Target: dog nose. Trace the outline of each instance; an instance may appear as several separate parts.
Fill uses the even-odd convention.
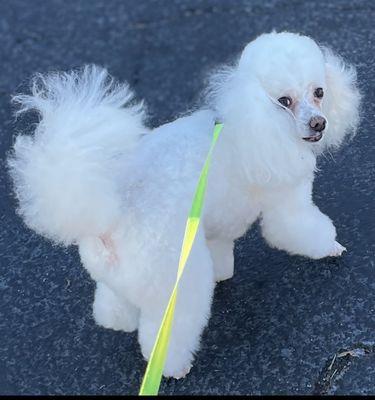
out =
[[[309,125],[311,129],[317,132],[320,132],[324,130],[326,126],[326,120],[324,117],[320,116],[315,116],[310,119]]]

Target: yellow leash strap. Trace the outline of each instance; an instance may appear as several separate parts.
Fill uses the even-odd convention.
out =
[[[213,151],[218,138],[224,124],[216,123],[214,129],[212,142],[200,176],[190,211],[188,217],[178,265],[177,278],[164,315],[157,336],[146,370],[140,390],[139,395],[157,395],[159,390],[163,371],[167,354],[176,303],[178,286],[197,233],[200,221],[206,187],[209,168]]]

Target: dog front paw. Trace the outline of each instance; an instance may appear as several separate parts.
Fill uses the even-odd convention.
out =
[[[347,251],[347,249],[339,243],[336,241],[335,241],[331,250],[328,256],[332,257],[336,257],[341,256],[344,251]]]

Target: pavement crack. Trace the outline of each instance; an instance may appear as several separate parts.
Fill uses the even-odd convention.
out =
[[[375,343],[371,342],[361,342],[348,349],[341,349],[331,358],[327,361],[320,374],[314,388],[314,395],[322,395],[333,394],[336,384],[344,375],[352,364],[358,359],[371,354],[375,354]]]

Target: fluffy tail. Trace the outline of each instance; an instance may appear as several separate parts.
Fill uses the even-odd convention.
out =
[[[32,95],[22,95],[14,97],[14,101],[21,106],[19,113],[35,109],[41,118],[32,136],[21,135],[16,138],[13,152],[7,160],[19,205],[19,213],[30,228],[56,242],[68,245],[76,242],[82,237],[102,234],[111,229],[121,214],[121,201],[119,173],[123,171],[123,162],[142,136],[148,131],[143,125],[144,114],[141,105],[130,104],[133,96],[127,85],[116,84],[109,76],[106,70],[95,66],[87,66],[78,72],[38,75],[32,80]]]

